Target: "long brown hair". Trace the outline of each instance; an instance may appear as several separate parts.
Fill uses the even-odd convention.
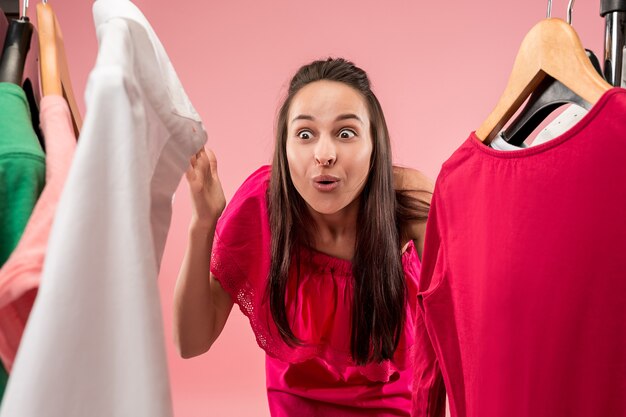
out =
[[[391,359],[398,345],[404,325],[407,298],[405,281],[400,252],[403,231],[409,221],[426,220],[429,206],[427,202],[416,199],[407,193],[395,190],[389,134],[381,106],[371,89],[367,73],[343,58],[328,58],[301,67],[291,80],[287,96],[279,111],[276,129],[276,143],[267,198],[271,231],[271,263],[267,289],[272,317],[283,340],[291,346],[301,344],[290,327],[285,304],[286,289],[293,256],[297,267],[299,263],[297,245],[310,245],[312,220],[304,201],[293,185],[287,161],[286,149],[288,112],[294,96],[304,86],[315,81],[326,80],[344,83],[359,92],[366,101],[370,117],[370,132],[373,143],[369,174],[359,200],[355,252],[352,264],[354,283],[351,324],[351,355],[357,365]]]

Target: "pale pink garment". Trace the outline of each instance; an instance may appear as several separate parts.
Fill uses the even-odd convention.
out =
[[[29,315],[37,293],[50,230],[61,191],[70,166],[76,144],[69,108],[64,98],[60,96],[44,96],[40,103],[40,118],[46,146],[46,184],[40,196],[18,245],[0,270],[0,358],[6,369],[10,372]]]
[[[266,368],[268,400],[272,417],[295,416],[409,416],[412,387],[411,357],[414,347],[414,337],[417,285],[421,264],[412,241],[402,256],[407,288],[406,324],[393,360],[361,366],[355,365],[350,356],[351,312],[353,285],[351,262],[306,248],[300,248],[300,269],[292,267],[286,297],[287,312],[293,333],[305,344],[291,349],[280,337],[272,319],[265,293],[270,261],[270,232],[266,196],[271,167],[265,166],[253,173],[237,191],[218,223],[213,249],[211,271],[249,319],[259,345],[266,353]]]

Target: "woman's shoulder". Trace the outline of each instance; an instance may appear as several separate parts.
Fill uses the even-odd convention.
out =
[[[248,175],[235,191],[228,203],[226,210],[234,204],[238,204],[246,200],[256,197],[265,196],[269,185],[271,173],[271,165],[263,165]]]
[[[270,177],[271,173],[271,165],[263,165],[249,175],[244,181],[238,190],[238,192],[248,190],[253,191],[261,191],[265,192],[269,184]]]
[[[256,170],[246,178],[236,191],[228,203],[226,209],[222,215],[222,218],[228,218],[237,213],[243,210],[247,211],[251,210],[264,211],[265,207],[265,200],[271,173],[271,167],[265,164]]]
[[[270,236],[269,221],[266,204],[266,193],[269,182],[270,166],[262,166],[247,177],[234,194],[218,221],[213,242],[211,258],[211,272],[234,302],[238,303],[243,311],[250,305],[257,292],[264,294],[265,281],[268,274],[270,262]]]
[[[423,251],[424,240],[425,238],[426,222],[434,188],[434,183],[430,178],[418,170],[404,167],[393,166],[394,184],[396,191],[400,191],[404,196],[412,200],[412,204],[408,205],[407,209],[411,211],[403,225],[403,233],[408,240],[412,240],[420,258]]]
[[[266,194],[271,170],[269,166],[262,166],[247,177],[231,198],[226,208],[218,220],[213,247],[213,257],[219,259],[219,263],[225,265],[235,260],[240,271],[244,271],[244,276],[249,276],[251,267],[248,263],[256,256],[264,256],[269,244],[269,219],[267,211]],[[216,277],[220,275],[213,273]]]
[[[430,201],[434,188],[434,184],[433,180],[420,171],[412,168],[393,166],[394,182],[395,189],[399,191],[404,191],[413,194],[417,197],[430,203]]]

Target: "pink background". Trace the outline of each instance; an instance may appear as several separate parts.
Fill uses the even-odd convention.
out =
[[[520,41],[533,24],[545,16],[547,1],[490,1],[328,0],[272,0],[188,1],[138,0],[134,3],[143,11],[164,44],[190,98],[205,122],[211,148],[217,153],[220,175],[228,199],[240,184],[258,165],[270,163],[275,117],[289,79],[299,66],[317,58],[342,56],[352,60],[368,72],[385,111],[392,138],[396,163],[418,168],[434,179],[442,162],[482,123],[503,91]],[[257,346],[245,317],[235,308],[219,340],[207,354],[190,360],[178,359],[171,339],[171,312],[173,288],[185,246],[190,209],[186,186],[182,181],[174,205],[174,215],[162,266],[160,279],[175,415],[181,417],[220,416],[268,416],[264,374],[264,354]],[[74,88],[84,114],[84,89],[87,77],[95,61],[97,46],[91,11],[92,2],[51,0],[63,30]],[[599,0],[576,2],[573,23],[585,45],[602,57],[604,21],[599,17]],[[564,17],[567,0],[554,1],[553,16]],[[33,6],[29,13],[36,22]]]

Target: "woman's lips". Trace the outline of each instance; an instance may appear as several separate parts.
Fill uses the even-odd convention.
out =
[[[313,187],[320,191],[327,192],[331,191],[337,188],[339,184],[339,178],[331,175],[321,175],[313,177]]]

